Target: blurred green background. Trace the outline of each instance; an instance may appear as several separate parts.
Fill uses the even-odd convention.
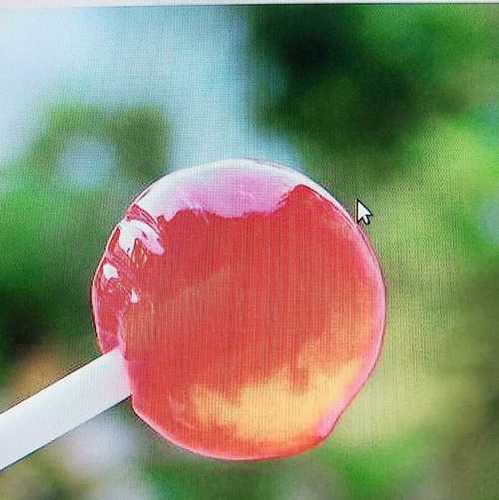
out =
[[[126,403],[111,410],[0,475],[0,499],[100,499],[270,499],[384,499],[499,499],[499,66],[499,8],[495,5],[189,7],[8,11],[0,12],[0,409],[4,409],[97,356],[89,306],[89,283],[108,236],[133,196],[160,175],[177,168],[230,157],[264,157],[299,167],[325,186],[351,211],[358,197],[376,214],[368,231],[382,263],[389,293],[388,325],[384,352],[375,375],[347,412],[326,445],[297,458],[258,464],[233,464],[197,458],[157,439],[133,414]]]

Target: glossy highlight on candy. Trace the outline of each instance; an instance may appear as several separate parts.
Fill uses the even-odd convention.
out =
[[[92,293],[94,320],[101,349],[105,353],[119,345],[124,356],[132,390],[132,404],[137,414],[168,440],[200,454],[227,459],[262,459],[288,456],[308,449],[324,441],[349,403],[368,378],[381,350],[385,311],[385,290],[378,261],[363,232],[329,193],[302,174],[278,165],[252,160],[230,160],[175,172],[158,180],[136,198],[112,234],[93,280]]]

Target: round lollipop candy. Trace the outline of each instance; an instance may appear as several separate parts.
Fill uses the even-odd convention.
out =
[[[111,235],[92,283],[92,304],[99,345],[104,356],[0,416],[0,439],[4,439],[8,421],[28,413],[34,399],[40,411],[59,390],[59,401],[70,389],[79,402],[76,409],[69,406],[66,421],[47,435],[33,437],[29,452],[131,394],[134,411],[162,436],[184,448],[208,456],[229,459],[262,459],[287,456],[312,448],[328,436],[343,411],[368,378],[380,353],[385,315],[385,291],[377,259],[363,232],[330,194],[302,174],[278,165],[250,160],[230,160],[175,172],[158,180],[135,199]],[[15,449],[7,461],[0,455],[0,467],[20,457]]]

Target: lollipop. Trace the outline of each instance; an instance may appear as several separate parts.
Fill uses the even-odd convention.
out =
[[[68,414],[52,433],[33,439],[28,453],[131,394],[132,406],[138,416],[169,441],[202,455],[233,460],[284,457],[310,449],[324,440],[372,371],[381,349],[385,310],[385,292],[379,265],[365,235],[329,193],[303,175],[279,165],[249,160],[232,160],[179,171],[161,178],[136,198],[112,233],[92,283],[92,305],[98,342],[104,356],[0,416],[0,437],[3,448],[8,423],[29,413],[34,404],[45,412],[55,391],[59,404],[67,392],[78,398],[77,408],[66,405]],[[0,467],[27,454],[25,450],[13,450],[6,461],[0,452]]]

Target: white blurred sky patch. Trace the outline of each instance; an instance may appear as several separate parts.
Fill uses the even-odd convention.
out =
[[[110,178],[117,173],[116,164],[116,153],[113,147],[109,144],[99,142],[80,137],[76,137],[68,142],[60,160],[59,171],[59,175],[67,182],[79,188],[84,187],[90,188],[97,187],[103,181]]]
[[[157,498],[156,492],[142,477],[140,468],[148,449],[144,442],[144,434],[141,430],[141,426],[136,422],[127,420],[117,407],[102,414],[69,433],[54,443],[52,458],[57,458],[72,477],[92,486],[85,500],[152,500]]]
[[[13,161],[36,133],[45,109],[52,104],[68,101],[101,105],[109,109],[136,104],[155,104],[163,110],[171,126],[170,167],[177,168],[232,157],[255,157],[272,159],[294,166],[297,162],[297,154],[284,139],[270,136],[257,129],[252,116],[248,96],[255,82],[248,65],[246,53],[247,27],[243,16],[235,10],[222,7],[154,7],[146,8],[64,9],[4,11],[0,13],[0,162]]]
[[[142,461],[144,450],[143,435],[140,431],[140,427],[129,423],[120,413],[118,408],[113,408],[79,427],[58,440],[54,448],[54,456],[59,457],[65,468],[73,475],[82,479],[103,479],[107,477],[115,476],[127,468],[133,469],[133,464]]]
[[[490,241],[495,245],[499,247],[499,191],[496,197],[491,198],[484,203],[480,214],[479,215],[479,222],[486,237]]]
[[[155,490],[142,479],[140,475],[127,472],[118,475],[109,477],[95,487],[91,493],[82,498],[86,500],[159,500],[160,497]],[[160,498],[165,498],[163,494]]]

